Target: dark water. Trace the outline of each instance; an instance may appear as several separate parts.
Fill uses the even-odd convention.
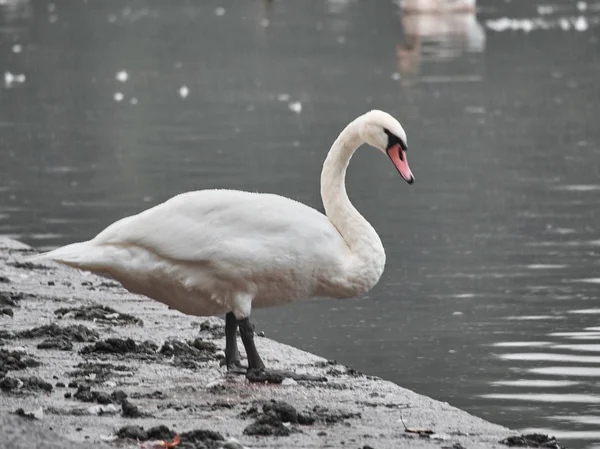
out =
[[[402,19],[391,1],[239,1],[234,8],[215,1],[37,1],[0,0],[0,72],[6,75],[0,90],[0,233],[19,238],[42,249],[92,237],[110,223],[187,190],[223,187],[276,192],[321,208],[318,182],[322,160],[336,135],[352,118],[376,106],[398,117],[408,132],[411,166],[418,180],[412,188],[403,183],[387,160],[368,148],[355,155],[349,173],[348,186],[352,200],[379,232],[389,255],[386,271],[378,286],[365,299],[344,301],[316,301],[255,313],[258,326],[275,338],[340,361],[463,408],[492,421],[520,429],[548,429],[577,448],[600,443],[600,2],[482,2],[477,17]]]

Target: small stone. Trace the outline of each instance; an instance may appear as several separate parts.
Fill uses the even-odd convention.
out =
[[[121,405],[122,405],[122,416],[125,417],[134,418],[141,417],[142,415],[137,406],[136,406],[132,404],[128,401],[124,400]]]
[[[126,400],[128,396],[124,391],[120,390],[116,390],[111,393],[111,398],[116,402],[121,404]]]
[[[64,383],[62,382],[58,382],[55,384],[57,388],[64,388],[66,387]]]
[[[98,394],[97,392],[92,392],[90,387],[88,386],[80,385],[82,386],[79,386],[76,392],[73,397],[83,402],[95,402],[96,398]]]
[[[148,434],[142,427],[135,425],[130,426],[121,427],[117,433],[118,438],[127,438],[135,440],[144,441],[148,440]]]
[[[288,422],[293,423],[298,423],[298,413],[296,409],[288,403],[280,401],[268,403],[263,405],[263,412],[266,414],[274,414],[284,423]]]
[[[1,308],[0,309],[0,315],[4,315],[12,317],[14,317],[14,312],[11,308],[7,307],[3,307]]]
[[[101,392],[97,394],[96,400],[97,402],[104,405],[112,403],[112,398],[108,394],[104,392]]]
[[[67,392],[64,394],[64,398],[69,399],[72,397],[72,393],[71,392]]]
[[[4,390],[5,391],[11,391],[20,388],[23,384],[23,382],[18,379],[10,377],[6,377],[0,381],[0,389]]]

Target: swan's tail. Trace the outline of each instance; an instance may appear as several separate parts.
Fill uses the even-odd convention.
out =
[[[33,261],[52,260],[75,268],[87,270],[92,270],[101,268],[104,264],[106,257],[104,249],[90,241],[86,241],[67,245],[48,252],[35,255],[26,258],[27,261]]]

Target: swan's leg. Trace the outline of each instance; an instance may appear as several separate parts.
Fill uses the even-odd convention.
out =
[[[245,318],[238,321],[241,337],[247,354],[248,364],[248,369],[246,377],[250,382],[271,383],[279,384],[287,377],[297,380],[316,381],[326,381],[327,379],[321,376],[308,375],[304,374],[296,374],[292,372],[287,372],[271,370],[267,370],[258,352],[254,343],[254,326],[250,323],[249,318]]]
[[[240,360],[241,360],[237,344],[237,335],[238,322],[233,312],[228,312],[225,317],[225,331],[226,337],[225,360],[223,364],[226,364],[228,372],[243,374],[246,374],[246,368],[241,365]]]
[[[238,321],[241,337],[246,351],[248,362],[248,370],[264,370],[265,366],[258,352],[254,343],[254,326],[250,323],[249,318],[245,318]]]

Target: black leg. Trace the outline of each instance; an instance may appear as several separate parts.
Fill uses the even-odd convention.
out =
[[[238,324],[237,320],[232,312],[227,312],[225,319],[225,331],[226,337],[225,360],[221,363],[227,365],[228,372],[244,374],[247,370],[240,363],[241,358],[238,350],[237,341],[237,332]]]
[[[251,382],[270,383],[281,383],[287,377],[297,380],[312,381],[326,381],[327,379],[321,376],[301,374],[299,375],[292,372],[283,372],[265,369],[265,366],[260,356],[254,343],[254,327],[250,322],[248,317],[237,321],[239,327],[242,340],[246,351],[248,362],[248,369],[245,377]]]
[[[264,370],[265,366],[257,351],[254,341],[254,326],[250,323],[249,318],[245,318],[238,321],[241,337],[246,351],[248,362],[248,370]]]

